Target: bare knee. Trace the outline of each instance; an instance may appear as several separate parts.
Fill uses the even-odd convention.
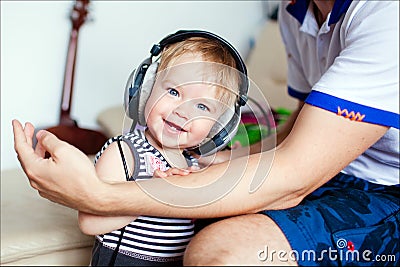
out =
[[[275,263],[271,262],[261,261],[259,255],[259,251],[263,250],[266,245],[277,249],[285,249],[290,250],[289,244],[279,228],[271,219],[266,216],[257,214],[234,217],[217,222],[206,227],[195,236],[190,243],[186,251],[184,259],[184,265],[194,266],[209,265],[270,265]],[[294,264],[289,262],[283,263],[279,264]]]
[[[211,265],[215,266],[220,265],[226,265],[228,260],[232,257],[232,252],[230,246],[226,243],[229,243],[229,236],[232,232],[230,219],[225,219],[212,224],[206,227],[199,232],[190,242],[186,250],[184,260],[184,266],[207,266]]]

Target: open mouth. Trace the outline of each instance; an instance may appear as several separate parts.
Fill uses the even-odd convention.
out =
[[[171,122],[164,120],[164,123],[169,126],[169,128],[175,131],[187,132],[186,130],[175,124]]]

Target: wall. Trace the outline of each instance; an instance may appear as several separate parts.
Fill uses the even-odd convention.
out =
[[[119,2],[103,1],[94,1],[90,4],[89,21],[82,26],[80,32],[71,116],[78,121],[79,126],[96,129],[96,117],[98,113],[108,107],[122,104],[123,94],[126,80],[130,72],[146,57],[151,46],[168,34],[180,29],[202,29],[214,32],[229,40],[245,58],[249,50],[251,39],[263,22],[263,5],[261,1],[179,1],[175,2],[163,1],[123,1]],[[1,1],[1,170],[19,166],[13,147],[11,120],[16,118],[23,122],[30,121],[37,127],[57,126],[58,121],[67,47],[70,29],[69,15],[73,1]]]

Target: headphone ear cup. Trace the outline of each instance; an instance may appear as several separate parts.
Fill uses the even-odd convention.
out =
[[[134,85],[134,79],[137,75],[137,69],[134,69],[129,76],[124,93],[124,108],[126,115],[130,118],[134,120],[135,118],[134,111],[130,109],[130,107],[135,105],[130,103],[132,102],[137,102],[139,97],[138,96],[138,90],[134,92],[133,93],[134,89],[133,83]]]
[[[159,63],[157,62],[153,62],[149,67],[143,80],[143,81],[139,94],[139,100],[136,107],[135,106],[137,113],[138,119],[138,123],[143,126],[146,126],[146,120],[145,115],[144,113],[146,104],[149,97],[153,88],[156,78],[157,71]]]
[[[235,104],[235,112],[229,109],[222,114],[210,131],[208,137],[198,146],[194,148],[188,150],[193,152],[201,156],[208,156],[214,154],[219,151],[223,149],[235,135],[237,131],[240,122],[241,116],[241,112],[239,104]]]
[[[218,119],[214,124],[211,129],[208,135],[208,138],[212,139],[211,138],[216,135],[223,129],[226,127],[234,115],[234,111],[230,108],[228,108]]]
[[[139,68],[134,70],[130,75],[125,89],[124,96],[124,107],[126,114],[129,118],[133,120],[132,125],[133,129],[138,122],[142,127],[146,125],[144,117],[144,107],[150,94],[153,87],[158,66],[158,63],[152,63],[148,65],[149,60],[146,60],[141,64]]]

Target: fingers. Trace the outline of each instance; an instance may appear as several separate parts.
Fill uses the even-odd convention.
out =
[[[17,120],[13,120],[12,122],[14,137],[14,148],[18,156],[18,160],[20,161],[22,167],[24,167],[24,164],[29,158],[32,155],[33,151],[32,145],[32,141],[27,139],[29,139],[30,130],[25,131],[21,123]],[[30,127],[29,125],[28,128]]]
[[[34,130],[33,124],[27,123],[24,130],[21,123],[17,120],[13,120],[12,122],[14,137],[14,148],[17,154],[18,159],[22,168],[26,174],[33,188],[38,189],[39,187],[37,183],[32,180],[36,177],[34,168],[31,167],[35,165],[34,163],[38,161],[38,156],[34,152],[32,145],[32,138]]]
[[[24,130],[20,122],[19,121],[14,119],[12,122],[14,137],[14,149],[18,152],[19,149],[20,151],[20,146],[22,146],[27,142],[25,132],[24,134]]]
[[[160,170],[159,171],[158,169],[154,171],[153,176],[153,177],[160,178],[165,178],[169,176],[164,172]]]
[[[34,130],[35,130],[33,125],[29,122],[27,122],[25,123],[24,132],[27,140],[28,146],[29,144],[32,148],[32,139],[34,134]]]
[[[187,169],[171,168],[166,171],[169,175],[167,176],[178,175],[184,176],[189,174],[190,172],[191,171]]]
[[[36,135],[38,142],[35,152],[42,157],[44,157],[46,151],[50,154],[52,158],[56,159],[57,157],[56,149],[57,149],[63,144],[67,144],[63,141],[62,141],[58,138],[52,133],[44,130],[40,130]]]
[[[42,142],[39,142],[38,136],[39,132],[38,132],[36,136],[37,136],[36,139],[37,137],[38,141],[35,148],[35,153],[41,157],[44,158],[45,156],[46,149],[43,147]]]
[[[192,166],[186,169],[172,168],[171,168],[165,171],[158,170],[158,169],[154,171],[153,176],[159,178],[165,178],[169,176],[177,175],[184,176],[188,175],[191,172],[199,169],[200,168],[196,166]]]

